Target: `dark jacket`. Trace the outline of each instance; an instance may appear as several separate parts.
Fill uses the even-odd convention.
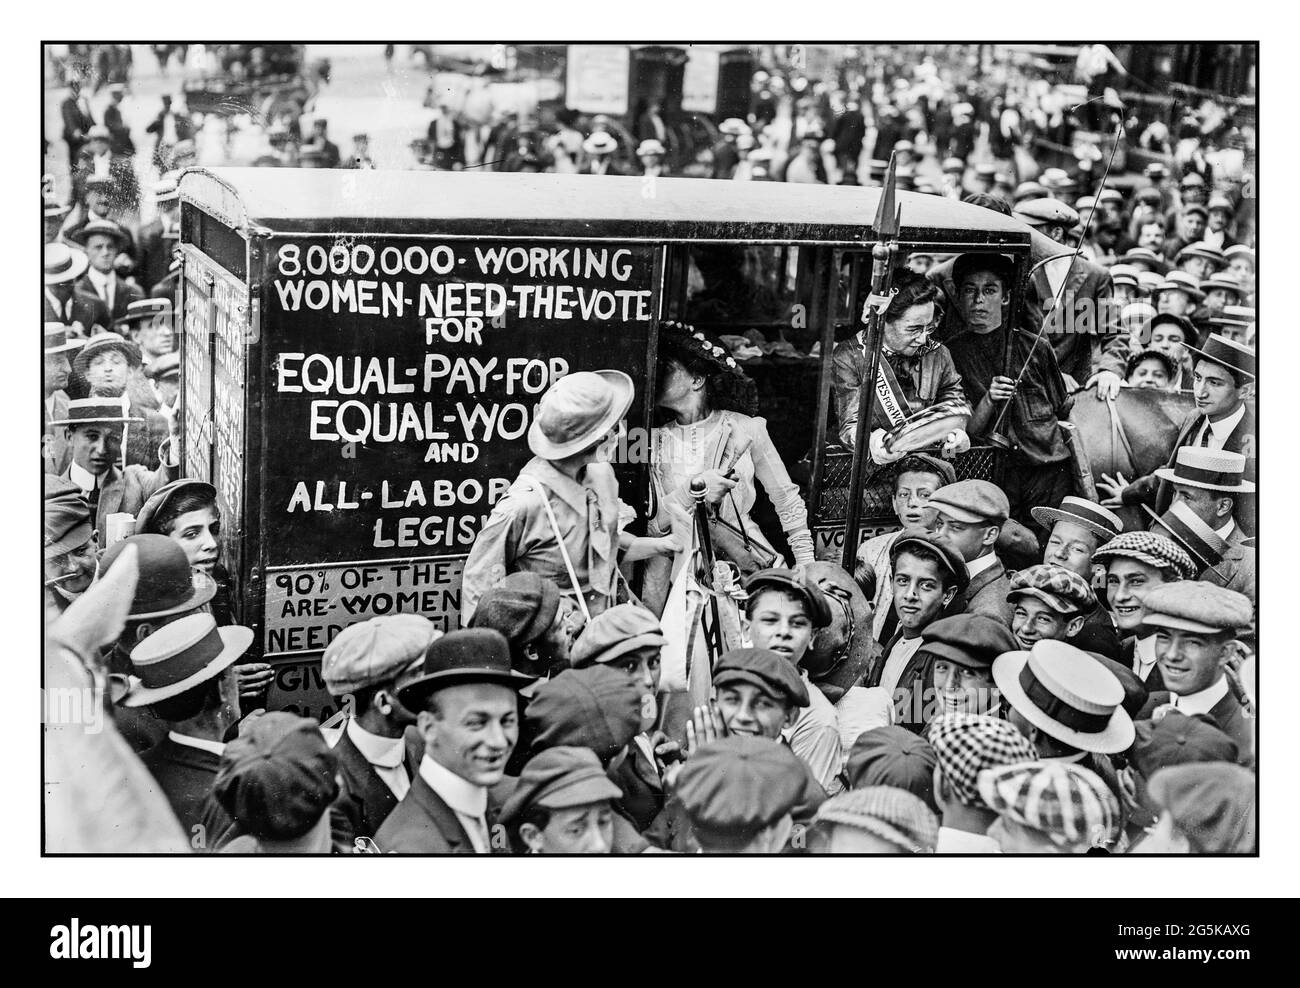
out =
[[[109,312],[110,320],[120,319],[126,316],[129,304],[144,299],[144,292],[140,287],[124,280],[120,275],[114,274],[114,282],[113,305]],[[87,273],[75,283],[77,288],[100,299],[102,304],[107,308],[107,303],[99,296]]]
[[[140,229],[137,264],[134,275],[137,283],[144,292],[148,292],[168,275],[173,251],[179,244],[179,224],[173,224],[169,235],[164,236],[161,221],[156,218]]]
[[[941,344],[934,344],[932,348],[913,358],[895,357],[890,363],[903,394],[896,395],[905,414],[945,401],[965,401],[962,383],[949,350]],[[833,374],[833,392],[841,442],[848,447],[855,441],[861,386],[868,373],[868,358],[856,335],[835,345],[832,358]],[[891,428],[892,424],[877,400],[872,400],[868,433],[879,428]]]
[[[997,560],[994,564],[974,576],[964,592],[957,595],[946,613],[951,615],[963,613],[980,614],[993,618],[1009,628],[1014,610],[1007,597],[1011,590],[1009,578],[1001,561]]]
[[[107,330],[112,322],[107,306],[94,291],[86,291],[74,284],[70,311],[65,306],[63,311],[56,310],[51,304],[48,296],[43,291],[43,321],[60,322],[68,326],[79,322],[83,328],[83,336],[88,337],[97,332]]]
[[[162,465],[152,471],[138,464],[130,464],[123,471],[114,465],[99,480],[95,525],[100,532],[107,532],[106,518],[110,514],[119,511],[137,515],[144,504],[157,490],[176,479],[178,469]],[[69,466],[60,476],[66,481],[72,483]]]
[[[1208,711],[1221,730],[1236,743],[1238,750],[1238,763],[1247,768],[1253,768],[1255,759],[1255,719],[1248,716],[1230,688],[1227,694]],[[1170,702],[1172,694],[1166,691],[1158,691],[1150,694],[1146,703],[1135,720],[1151,720],[1156,708]]]
[[[1051,343],[1061,372],[1070,375],[1081,387],[1096,369],[1103,348],[1119,331],[1118,313],[1110,302],[1114,290],[1108,270],[1080,256],[1074,260],[1057,305],[1047,314],[1048,328],[1043,337]],[[1048,300],[1054,299],[1044,267],[1032,276],[1030,305],[1033,309],[1033,319],[1041,325]]]
[[[386,819],[397,806],[399,801],[358,749],[344,729],[333,750],[338,758],[341,785],[338,797],[330,808],[332,842],[335,853],[352,853],[356,837],[373,837]],[[424,752],[424,745],[417,731],[408,730],[405,735],[405,768],[410,778],[415,780]]]
[[[407,794],[380,826],[374,837],[375,842],[382,853],[435,854],[475,854],[473,845],[455,813],[416,771]],[[493,853],[510,853],[508,841],[498,838],[495,824],[501,808],[517,780],[506,778],[489,792],[486,816]]]
[[[182,828],[196,848],[215,850],[233,826],[233,822],[214,800],[208,800],[215,781],[220,761],[219,756],[211,752],[176,743],[169,737],[165,737],[160,743],[143,754],[141,759],[171,806]]]
[[[1137,640],[1137,636],[1130,636],[1122,641],[1120,663],[1136,673],[1135,648]],[[1164,691],[1165,687],[1158,662],[1153,664],[1151,668],[1142,682],[1150,695],[1158,691]]]
[[[1228,539],[1229,547],[1221,561],[1214,567],[1201,574],[1200,579],[1245,594],[1253,603],[1257,600],[1256,583],[1256,549],[1243,545],[1246,536],[1240,525],[1235,525]]]
[[[1158,478],[1153,473],[1133,481],[1121,492],[1121,500],[1126,505],[1146,504],[1162,516],[1172,503],[1173,489],[1169,482]],[[1256,482],[1256,421],[1250,407],[1246,406],[1243,417],[1227,438],[1223,446],[1224,450],[1241,453],[1247,457],[1245,480]],[[1166,464],[1167,469],[1174,470],[1178,449],[1195,442],[1207,418],[1204,414],[1194,411],[1184,420]]]

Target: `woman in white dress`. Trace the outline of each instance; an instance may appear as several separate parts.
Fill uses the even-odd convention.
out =
[[[667,321],[661,325],[656,405],[670,413],[669,421],[652,432],[652,477],[656,508],[651,531],[667,530],[669,505],[675,503],[690,511],[695,505],[688,487],[697,478],[706,484],[706,501],[716,510],[718,523],[713,527],[715,554],[734,563],[744,575],[766,567],[791,565],[773,547],[750,516],[759,482],[775,509],[796,565],[815,561],[805,504],[770,438],[764,419],[753,414],[757,409],[756,388],[725,350],[688,326]],[[668,570],[661,563],[646,574],[644,601],[659,613],[667,596]]]

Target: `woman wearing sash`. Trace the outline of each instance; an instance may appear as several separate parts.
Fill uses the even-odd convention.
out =
[[[757,415],[757,389],[723,348],[689,326],[667,321],[661,325],[656,405],[669,413],[667,422],[653,430],[651,474],[656,507],[650,533],[669,530],[670,512],[692,509],[691,481],[703,481],[713,516],[711,535],[715,557],[734,563],[743,577],[764,568],[789,565],[772,546],[749,514],[755,504],[758,483],[772,502],[796,564],[815,561],[806,507],[767,431],[766,421]],[[668,589],[668,560],[649,565],[644,582],[643,602],[660,614]]]
[[[868,430],[871,462],[878,467],[899,459],[911,449],[891,449],[886,439],[891,430],[926,419],[925,409],[944,406],[955,415],[969,414],[962,383],[948,348],[930,339],[930,333],[940,323],[940,289],[924,277],[907,272],[895,277],[896,291],[884,312],[882,347],[876,385],[876,400],[872,403]],[[841,443],[851,450],[856,438],[860,391],[869,370],[869,355],[866,351],[865,328],[835,346],[833,353],[833,389]],[[964,428],[955,427],[941,437],[940,454],[947,458],[970,447]]]

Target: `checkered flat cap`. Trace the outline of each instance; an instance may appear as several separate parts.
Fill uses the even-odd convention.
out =
[[[979,773],[978,784],[980,795],[989,808],[1026,827],[1039,831],[1060,847],[1109,847],[1117,837],[1119,829],[1119,806],[1115,796],[1097,774],[1075,764],[1056,761],[1034,761],[1020,764],[989,769]]]
[[[816,816],[817,821],[860,828],[913,853],[932,853],[936,847],[938,822],[934,814],[920,798],[905,790],[889,786],[872,786],[843,793],[823,803]]]
[[[1198,572],[1189,555],[1169,538],[1150,532],[1126,532],[1116,537],[1096,551],[1093,560],[1102,564],[1113,558],[1131,558],[1162,570],[1172,570],[1181,579],[1193,579]]]
[[[1011,577],[1009,598],[1021,594],[1027,594],[1038,597],[1055,610],[1062,613],[1089,614],[1097,607],[1097,599],[1089,584],[1079,575],[1060,566],[1048,564],[1039,564],[1017,572]]]
[[[961,713],[947,713],[933,720],[929,727],[929,741],[935,751],[938,764],[962,804],[977,807],[985,806],[978,787],[978,776],[986,770],[1033,761],[1037,756],[1029,740],[1008,722],[990,716]]]

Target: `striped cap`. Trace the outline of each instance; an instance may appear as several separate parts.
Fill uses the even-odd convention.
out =
[[[44,322],[43,327],[43,336],[44,354],[51,355],[78,349],[85,345],[85,340],[69,339],[67,334],[68,328],[65,324],[58,322]]]
[[[1204,300],[1204,294],[1201,290],[1198,280],[1188,273],[1180,271],[1175,271],[1168,274],[1165,279],[1157,288],[1157,292],[1173,290],[1181,291],[1198,301]]]
[[[858,828],[889,842],[910,853],[933,853],[937,841],[938,819],[920,798],[905,790],[889,786],[871,786],[840,794],[826,801],[818,810],[815,821]]]
[[[947,713],[931,721],[928,730],[928,738],[935,752],[938,765],[961,803],[979,808],[985,805],[978,790],[978,776],[986,770],[1031,761],[1037,756],[1035,750],[1027,738],[1007,721],[989,716],[964,713]]]
[[[1229,547],[1228,543],[1203,520],[1183,500],[1175,500],[1164,516],[1157,515],[1145,504],[1141,506],[1153,520],[1153,527],[1158,526],[1189,554],[1202,572],[1216,566],[1223,558]]]
[[[1073,523],[1090,531],[1104,543],[1120,534],[1124,528],[1123,521],[1114,512],[1093,501],[1074,496],[1065,496],[1058,508],[1036,507],[1031,509],[1032,518],[1047,529],[1061,521]]]
[[[1081,848],[1107,847],[1115,841],[1119,831],[1119,807],[1115,796],[1096,774],[1075,764],[1056,761],[1033,761],[1025,763],[986,770],[979,775],[979,793],[990,808],[1019,824],[1040,832],[1059,847]]]
[[[95,423],[114,423],[118,424],[143,423],[144,419],[129,417],[129,398],[125,397],[116,398],[93,397],[81,399],[73,399],[68,403],[67,418],[52,420],[47,424],[74,427],[79,425]]]

